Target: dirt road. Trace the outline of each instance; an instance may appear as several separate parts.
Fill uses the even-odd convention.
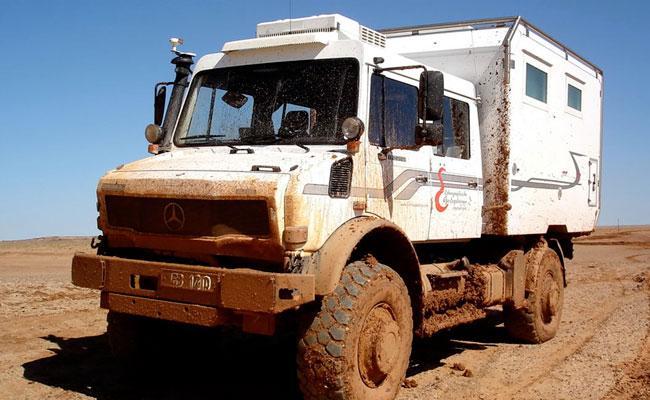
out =
[[[105,334],[105,311],[98,309],[98,293],[73,287],[69,282],[69,268],[72,252],[79,250],[88,250],[88,239],[51,238],[14,242],[0,242],[0,398],[13,399],[53,398],[58,399],[94,398],[104,399],[247,398],[274,398],[284,393],[286,398],[296,398],[294,371],[290,344],[267,338],[238,337],[224,340],[223,333],[197,332],[201,340],[193,340],[184,335],[180,347],[184,354],[167,363],[145,364],[137,373],[127,372],[110,355]],[[620,229],[602,229],[576,244],[575,259],[568,262],[568,281],[562,325],[558,338],[541,345],[524,345],[513,342],[506,336],[497,311],[485,321],[456,329],[423,341],[416,341],[408,374],[410,387],[401,389],[398,399],[650,399],[650,227],[628,227]],[[169,347],[159,349],[162,355],[179,346],[171,341]]]

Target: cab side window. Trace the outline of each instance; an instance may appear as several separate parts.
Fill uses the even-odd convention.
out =
[[[468,103],[447,97],[445,97],[443,107],[443,123],[442,142],[437,147],[437,154],[442,156],[466,159],[470,159],[470,146],[469,107]]]
[[[369,126],[369,139],[371,144],[384,147],[408,148],[416,145],[416,137],[415,133],[418,122],[418,89],[413,86],[394,80],[378,74],[374,74],[371,79]],[[436,155],[450,157],[466,159],[470,159],[470,141],[469,104],[460,100],[444,97],[442,121],[427,121],[427,126],[433,131],[433,135],[427,142],[435,147]]]
[[[391,79],[382,75],[374,74],[371,79],[370,109],[369,122],[369,139],[371,144],[383,147],[406,147],[415,146],[415,131],[418,120],[417,110],[418,92],[416,87]]]

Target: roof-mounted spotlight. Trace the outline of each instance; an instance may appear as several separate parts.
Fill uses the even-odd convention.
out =
[[[182,52],[177,49],[177,47],[183,44],[184,42],[182,38],[177,38],[173,37],[169,39],[169,42],[171,46],[171,52],[172,52],[179,56],[183,55],[193,57],[197,55],[194,53],[186,52]]]

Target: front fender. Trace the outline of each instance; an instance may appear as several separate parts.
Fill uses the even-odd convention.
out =
[[[339,281],[343,268],[349,263],[358,246],[363,243],[364,251],[377,255],[373,250],[390,245],[398,252],[399,265],[391,265],[397,262],[386,260],[378,259],[383,263],[394,269],[401,275],[407,274],[416,279],[420,279],[418,259],[414,248],[405,233],[396,225],[389,221],[375,216],[365,215],[348,220],[336,229],[320,249],[311,255],[306,271],[315,275],[315,291],[317,295],[324,295],[332,292]],[[377,234],[377,238],[368,236],[373,232]],[[389,238],[391,243],[382,243]]]

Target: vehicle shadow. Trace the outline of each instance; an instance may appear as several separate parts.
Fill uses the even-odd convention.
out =
[[[437,368],[445,365],[443,360],[453,355],[461,353],[467,350],[483,350],[499,344],[508,344],[519,343],[508,336],[506,330],[503,326],[503,316],[501,310],[489,310],[486,318],[464,325],[440,332],[428,338],[414,340],[409,367],[405,376],[411,377],[421,372]]]
[[[106,334],[79,338],[65,338],[51,335],[41,338],[52,343],[52,355],[23,364],[25,379],[100,399],[225,399],[236,398],[241,399],[279,397],[286,399],[300,399],[295,372],[295,351],[292,340],[235,334],[229,335],[208,334],[188,339],[186,354],[165,355],[158,360],[145,360],[137,365],[125,365],[117,361],[111,354]],[[469,349],[481,350],[499,343],[512,343],[507,336],[498,316],[489,316],[487,319],[446,331],[426,339],[415,340],[407,377],[442,366],[445,358]]]
[[[54,355],[23,364],[25,379],[75,392],[99,399],[197,399],[264,398],[279,396],[286,399],[299,399],[296,379],[293,347],[274,339],[263,337],[229,339],[227,343],[216,344],[194,338],[188,344],[189,354],[164,357],[156,361],[125,365],[117,361],[110,352],[107,335],[102,335],[67,339],[51,335],[42,338],[57,346],[50,349]]]

